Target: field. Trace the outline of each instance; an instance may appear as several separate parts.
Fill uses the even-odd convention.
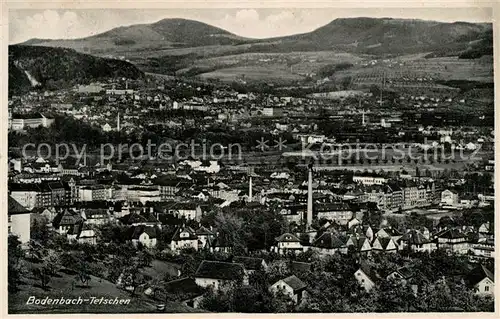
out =
[[[9,313],[13,314],[18,313],[153,313],[157,312],[156,307],[157,301],[148,297],[142,293],[138,293],[133,297],[129,292],[120,289],[113,283],[105,279],[92,276],[88,287],[82,286],[79,282],[75,280],[75,275],[71,271],[63,270],[59,270],[56,275],[52,277],[48,285],[49,289],[42,289],[36,280],[29,275],[23,278],[23,283],[17,293],[9,294],[8,307]],[[120,299],[130,299],[129,305],[106,305],[92,304],[72,305],[68,307],[67,305],[52,305],[50,306],[25,304],[30,296],[34,296],[38,298],[79,298],[77,297],[87,298],[94,297],[99,298],[103,297],[113,299],[116,297]],[[142,273],[149,275],[153,278],[163,278],[164,274],[177,275],[177,269],[176,265],[162,261],[154,260],[151,266],[142,270]],[[166,306],[166,312],[192,312],[197,310],[190,308],[178,303],[169,302]],[[27,262],[27,269],[39,267],[38,264]]]
[[[403,59],[385,60],[381,61],[377,60],[372,60],[368,65],[364,65],[338,72],[336,78],[351,77],[353,86],[382,85],[391,88],[411,87],[420,88],[449,89],[449,87],[435,83],[436,81],[463,80],[486,82],[493,82],[493,63],[487,58],[472,60],[466,60],[453,57],[425,59],[418,56],[411,56],[413,60],[409,58]]]
[[[243,66],[219,69],[215,71],[201,74],[200,77],[210,79],[219,79],[222,81],[248,80],[253,81],[275,81],[284,82],[284,83],[303,79],[303,77],[299,75],[291,73],[281,65],[275,65],[273,66]]]

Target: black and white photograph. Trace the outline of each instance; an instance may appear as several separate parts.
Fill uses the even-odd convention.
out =
[[[486,317],[495,313],[495,156],[494,41],[496,9],[491,6],[395,6],[317,7],[218,7],[207,2],[203,7],[104,8],[76,7],[76,2],[60,7],[15,6],[8,8],[5,72],[5,124],[8,128],[4,158],[8,210],[6,256],[7,310],[9,314],[56,314],[281,313],[473,313]]]

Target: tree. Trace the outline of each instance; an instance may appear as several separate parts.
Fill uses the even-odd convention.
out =
[[[132,289],[130,294],[135,295],[137,288],[145,282],[145,278],[144,277],[136,266],[131,266],[133,267],[127,267],[124,271],[122,275],[122,281],[125,288],[131,287]]]
[[[84,261],[80,261],[76,269],[77,273],[76,279],[80,281],[85,287],[89,287],[89,284],[91,280],[90,271],[90,265],[88,262]]]
[[[153,260],[153,256],[148,252],[144,250],[142,250],[138,253],[137,260],[139,267],[149,267],[151,264]]]
[[[8,240],[8,292],[16,292],[20,284],[23,270],[21,259],[24,255],[21,247],[21,243],[16,235],[9,235]]]
[[[35,218],[32,223],[30,231],[30,235],[31,239],[35,240],[35,241],[43,243],[47,243],[49,239],[49,230],[47,226],[47,219],[44,217],[39,219]]]
[[[39,281],[40,279],[40,284],[42,289],[46,290],[51,279],[50,274],[50,270],[48,269],[44,266],[40,267],[38,267],[33,269],[33,274]]]
[[[50,275],[53,276],[57,273],[61,265],[59,254],[58,254],[52,250],[48,252],[46,256],[44,256],[44,260],[43,264],[46,269],[48,270]]]

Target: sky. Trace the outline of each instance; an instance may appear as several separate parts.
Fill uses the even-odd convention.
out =
[[[394,8],[360,8],[282,9],[269,9],[265,8],[253,9],[110,9],[102,9],[36,10],[18,9],[9,11],[9,43],[20,43],[32,38],[53,39],[72,39],[85,37],[101,33],[116,27],[145,23],[151,23],[166,18],[183,18],[196,20],[216,26],[241,36],[253,38],[264,38],[308,32],[324,25],[337,18],[360,17],[383,17],[417,19],[431,20],[449,22],[461,21],[472,22],[492,22],[492,8],[469,8],[406,8],[402,9]],[[445,9],[447,14],[442,14]]]

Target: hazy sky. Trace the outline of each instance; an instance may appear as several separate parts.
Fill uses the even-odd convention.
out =
[[[166,9],[142,10],[132,9],[40,10],[9,10],[9,43],[18,43],[33,38],[64,39],[84,37],[106,31],[119,26],[153,22],[166,18],[182,18],[198,20],[227,30],[241,36],[256,38],[272,37],[307,32],[324,25],[336,18],[349,17],[377,17],[410,18],[452,22],[457,21],[480,22],[492,22],[492,10],[488,8],[470,8],[406,8],[402,9],[390,8],[358,8],[354,9],[338,8],[306,9]],[[443,18],[443,10],[447,11]]]

